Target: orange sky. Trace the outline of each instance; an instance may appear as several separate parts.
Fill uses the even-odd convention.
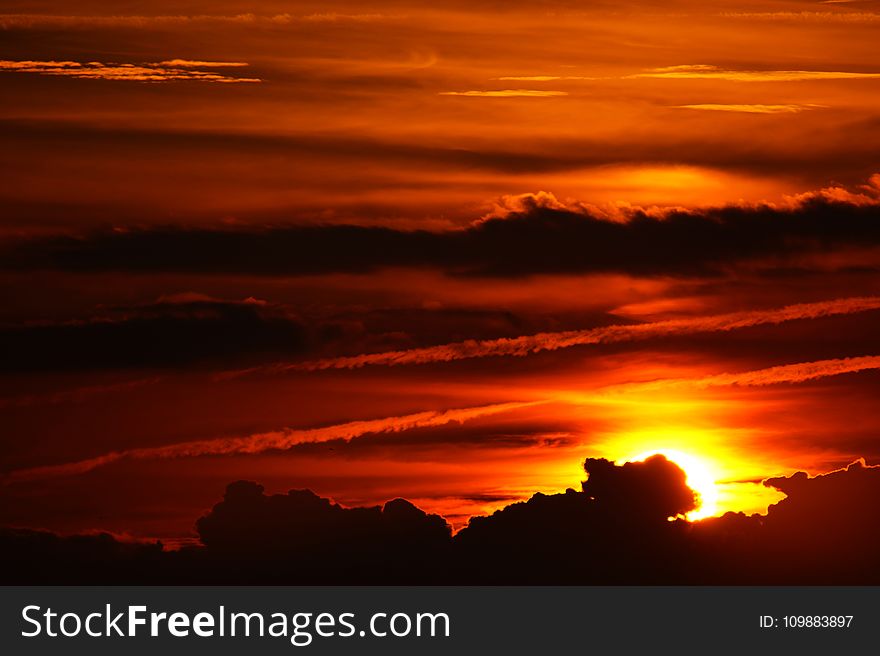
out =
[[[870,410],[877,383],[880,248],[877,108],[880,101],[879,2],[777,1],[533,3],[521,10],[496,2],[210,2],[81,2],[11,1],[0,13],[0,167],[0,238],[4,367],[0,376],[0,523],[68,531],[103,529],[139,536],[184,537],[232,479],[256,479],[272,492],[303,486],[347,504],[376,503],[401,495],[456,524],[534,493],[579,486],[584,457],[625,459],[664,449],[693,455],[718,483],[718,511],[762,512],[780,496],[759,485],[762,479],[795,471],[826,472],[860,457],[880,461],[879,423]]]

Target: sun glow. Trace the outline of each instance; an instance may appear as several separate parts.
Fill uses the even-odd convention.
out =
[[[624,459],[623,462],[638,462],[659,454],[678,465],[685,472],[687,485],[699,495],[698,507],[686,515],[687,520],[694,521],[715,515],[718,511],[719,491],[717,485],[717,477],[710,463],[705,460],[694,455],[671,449],[659,449],[641,453],[633,457]]]
[[[699,508],[687,514],[687,520],[698,520],[731,512],[766,514],[768,506],[785,497],[779,492],[760,483],[767,477],[781,474],[780,455],[770,450],[745,449],[741,445],[773,440],[774,434],[745,413],[739,397],[731,395],[681,390],[634,390],[628,393],[580,401],[584,407],[589,403],[591,417],[602,416],[614,429],[593,434],[589,444],[590,453],[619,463],[643,460],[652,454],[663,454],[676,463],[685,471],[688,485],[700,495]],[[650,370],[645,380],[668,376],[662,372]]]

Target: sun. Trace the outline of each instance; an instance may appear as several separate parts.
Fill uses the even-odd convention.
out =
[[[658,449],[641,453],[633,457],[624,459],[623,462],[637,462],[642,461],[654,455],[662,455],[677,465],[685,472],[687,485],[699,495],[697,508],[686,515],[686,520],[693,521],[713,516],[717,513],[719,495],[716,477],[711,466],[704,460],[691,454],[672,449]]]

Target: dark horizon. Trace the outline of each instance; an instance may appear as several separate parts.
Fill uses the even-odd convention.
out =
[[[128,542],[105,533],[71,536],[21,529],[0,529],[0,555],[15,567],[4,568],[1,584],[150,585],[672,585],[880,585],[880,567],[876,559],[880,538],[876,499],[880,496],[880,468],[854,462],[848,468],[810,478],[804,472],[763,482],[787,494],[764,515],[732,513],[691,523],[683,517],[699,505],[699,494],[687,487],[685,471],[659,454],[642,461],[618,465],[603,459],[586,459],[582,490],[547,495],[539,493],[484,517],[475,517],[456,534],[441,516],[426,513],[404,499],[396,498],[381,506],[345,508],[308,490],[291,490],[285,495],[266,495],[263,486],[246,480],[229,484],[223,499],[195,523],[201,544],[168,551],[160,543]],[[860,508],[858,519],[843,509]]]

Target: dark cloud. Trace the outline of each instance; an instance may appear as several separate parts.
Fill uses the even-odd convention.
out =
[[[764,516],[735,513],[694,523],[667,518],[694,508],[694,492],[686,487],[684,472],[660,455],[642,462],[616,465],[605,460],[587,459],[583,490],[551,495],[537,494],[527,501],[514,503],[488,517],[475,517],[454,538],[444,518],[426,513],[400,498],[379,507],[345,508],[307,490],[293,490],[283,495],[267,495],[257,483],[241,481],[229,485],[223,500],[196,523],[202,546],[167,552],[157,544],[128,543],[104,534],[64,537],[44,532],[15,529],[0,530],[0,556],[17,566],[3,570],[2,583],[199,583],[426,584],[878,584],[880,576],[876,555],[880,549],[880,467],[854,463],[847,468],[811,478],[804,472],[764,482],[788,494]]]
[[[292,490],[286,495],[264,495],[262,486],[247,481],[239,481],[228,486],[224,499],[197,522],[197,530],[210,555],[221,560],[247,562],[251,571],[244,573],[245,582],[260,570],[266,576],[278,575],[316,582],[356,580],[360,582],[388,583],[423,578],[431,580],[430,563],[446,560],[452,530],[441,516],[427,514],[403,499],[390,500],[382,507],[344,508],[307,490]]]
[[[685,483],[685,473],[677,466],[658,454],[644,461],[617,465],[605,459],[586,459],[584,466],[589,478],[582,484],[583,492],[571,490],[555,495],[536,494],[529,501],[512,504],[488,517],[475,517],[456,537],[457,556],[467,581],[501,585],[511,582],[511,572],[516,582],[528,584],[580,582],[605,583],[621,582],[662,583],[684,579],[686,572],[676,555],[684,548],[685,526],[667,521],[669,517],[685,513],[696,506],[695,494]]]
[[[860,460],[847,468],[811,478],[804,472],[764,482],[789,496],[769,508],[767,516],[733,513],[699,522],[664,521],[664,513],[689,508],[694,494],[684,486],[682,470],[661,458],[620,466],[601,460],[587,459],[585,466],[590,474],[581,491],[552,495],[537,494],[528,501],[511,505],[487,517],[474,518],[455,538],[456,562],[463,583],[620,584],[838,584],[876,584],[880,579],[877,555],[880,545],[880,466],[867,466]]]
[[[880,543],[880,466],[866,466],[863,461],[856,461],[844,469],[812,477],[801,471],[789,477],[767,479],[764,484],[784,492],[788,497],[769,507],[767,516],[731,513],[694,524],[692,533],[695,576],[710,576],[719,584],[780,584],[867,585],[880,583],[880,570],[876,558]]]
[[[1,528],[0,533],[0,555],[5,563],[3,579],[4,584],[61,584],[90,583],[99,581],[148,583],[151,576],[163,569],[167,554],[162,552],[162,544],[126,543],[107,533],[86,535],[60,536],[52,532],[10,528]],[[20,564],[21,568],[11,565]]]
[[[645,275],[714,275],[742,262],[763,259],[785,266],[796,257],[848,246],[864,248],[880,245],[880,202],[876,185],[855,193],[836,187],[804,195],[784,205],[735,205],[697,210],[636,208],[616,211],[613,217],[588,206],[565,206],[548,194],[507,199],[504,209],[463,229],[435,232],[349,225],[316,225],[236,229],[191,229],[165,228],[96,232],[84,236],[37,238],[7,243],[3,259],[6,270],[55,269],[83,272],[119,271],[140,272],[232,273],[266,275],[293,275],[341,272],[366,272],[388,267],[434,268],[461,275],[514,277],[542,273],[620,272]]]
[[[286,305],[251,299],[236,301],[216,299],[199,294],[187,293],[163,297],[156,301],[138,305],[101,307],[89,316],[57,321],[0,323],[0,372],[51,371],[144,367],[161,368],[196,364],[220,364],[233,367],[283,359],[287,361],[306,355],[310,357],[333,356],[342,353],[366,353],[431,345],[449,338],[483,339],[518,336],[522,330],[537,331],[558,326],[560,320],[550,317],[521,317],[511,312],[437,308],[356,309],[303,314]]]
[[[635,521],[663,521],[672,516],[684,515],[697,507],[697,496],[687,485],[685,473],[676,465],[660,455],[655,455],[642,462],[629,462],[622,465],[617,465],[605,459],[587,459],[583,466],[589,478],[581,485],[585,494],[611,513],[630,517]]]
[[[163,299],[151,304],[129,307],[110,308],[89,319],[59,322],[0,326],[0,370],[7,372],[134,367],[158,368],[197,363],[218,358],[240,362],[256,356],[299,354],[305,349],[307,340],[306,329],[298,319],[282,308],[253,300],[235,302],[183,297]]]
[[[813,567],[822,570],[827,560],[836,560],[835,569],[844,573],[848,582],[857,583],[880,549],[880,467],[866,466],[863,460],[850,464],[847,468],[811,478],[803,471],[786,478],[771,478],[763,484],[781,490],[787,497],[770,508],[764,526],[777,553],[789,555],[789,568],[795,570]],[[810,549],[798,547],[809,543]]]

